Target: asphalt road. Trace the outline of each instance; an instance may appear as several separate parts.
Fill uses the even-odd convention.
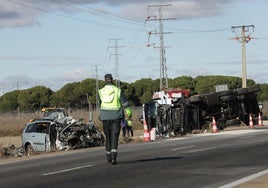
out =
[[[211,134],[211,133],[192,135],[169,139],[158,139],[154,142],[119,145],[118,165],[107,164],[103,147],[93,148],[63,152],[57,152],[52,155],[44,154],[24,159],[19,161],[4,163],[0,163],[0,188],[36,187],[40,188],[69,187],[98,187],[105,188],[114,187],[119,188],[124,187],[156,187],[205,188],[225,187],[224,186],[255,173],[268,169],[268,129],[265,127],[261,129],[248,129],[232,131],[227,131]]]

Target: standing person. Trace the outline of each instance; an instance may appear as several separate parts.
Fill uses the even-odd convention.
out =
[[[111,74],[106,74],[104,77],[105,83],[106,83],[104,87],[100,89],[98,93],[100,101],[100,108],[99,117],[103,124],[103,129],[106,139],[106,154],[108,163],[117,164],[116,158],[117,156],[118,143],[118,139],[120,134],[121,126],[121,121],[124,117],[123,116],[123,109],[128,107],[128,102],[125,97],[123,93],[120,89],[113,85],[113,78]]]
[[[127,122],[124,117],[121,122],[122,130],[122,136],[125,137],[126,137],[127,129]]]
[[[124,112],[126,124],[127,134],[128,138],[130,133],[132,138],[134,136],[133,132],[132,115],[132,111],[130,107],[126,108],[125,109],[125,114]]]

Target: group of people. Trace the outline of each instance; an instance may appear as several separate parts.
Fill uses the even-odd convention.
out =
[[[124,94],[121,89],[113,85],[113,78],[111,74],[106,74],[104,77],[105,85],[103,88],[99,89],[98,93],[100,101],[99,118],[102,122],[104,135],[105,135],[105,150],[108,163],[110,163],[114,165],[117,164],[117,158],[118,142],[121,128],[122,126],[123,132],[123,138],[127,134],[129,137],[129,132],[133,137],[132,120],[132,112],[128,102]]]

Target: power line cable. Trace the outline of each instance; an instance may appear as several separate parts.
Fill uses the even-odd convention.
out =
[[[60,2],[56,0],[50,0],[53,1],[55,3],[57,3],[67,7],[75,9],[86,12],[87,13],[103,17],[108,18],[104,15],[110,15],[116,18],[118,18],[122,19],[118,21],[123,21],[127,23],[133,24],[134,21],[136,23],[134,24],[139,24],[139,26],[136,31],[132,39],[130,40],[134,40],[129,42],[129,46],[127,50],[128,51],[132,45],[130,44],[133,43],[135,44],[138,39],[143,28],[144,22],[140,23],[141,22],[137,23],[138,21],[136,20],[128,19],[124,17],[113,14],[109,12],[94,8],[87,6],[83,6],[89,9],[95,11],[95,12],[90,11],[74,7],[66,4],[67,3]],[[82,5],[81,5],[78,3],[71,0],[65,0],[72,3],[74,3],[73,4],[82,6]],[[110,19],[116,20],[114,18],[108,17]],[[131,21],[133,22],[129,22],[129,20]],[[145,15],[144,18],[146,17]],[[97,13],[95,13],[96,11]]]
[[[229,28],[215,29],[209,29],[211,30],[206,29],[202,30],[204,29],[185,29],[179,28],[181,29],[175,28],[166,27],[168,28],[168,29],[174,32],[186,32],[191,33],[189,32],[194,33],[205,33],[218,32],[222,32],[231,30]]]
[[[62,14],[57,13],[46,9],[40,8],[24,3],[12,0],[6,0],[8,1],[14,4],[15,4],[33,9],[37,11],[45,12],[46,13],[53,14],[58,16],[63,17],[74,20],[92,24],[100,25],[102,26],[115,28],[120,29],[133,30],[137,30],[120,26],[117,26],[109,24],[105,24],[97,22],[95,22],[80,18],[69,16]],[[229,29],[213,29],[209,30],[185,29],[180,29],[172,28],[166,27],[170,29],[171,29],[175,32],[199,32],[197,33],[204,32],[219,32],[226,31]],[[112,15],[115,17],[130,21],[136,22],[138,22],[133,24],[139,24],[139,21],[125,18],[105,11],[102,11],[103,13],[107,14]],[[58,4],[63,4],[61,5],[67,6],[74,9],[87,12],[93,14],[94,13],[81,9],[68,5],[64,4],[64,3],[53,0],[50,0]],[[101,10],[86,6],[86,7],[91,9],[94,10],[99,11],[101,12]],[[67,1],[76,3],[70,0],[67,0]],[[99,14],[95,14],[96,15],[102,16]]]
[[[103,17],[109,18],[111,19],[118,18],[122,21],[132,24],[138,24],[141,22],[138,20],[130,19],[125,17],[114,14],[107,11],[102,10],[98,9],[88,6],[83,6],[77,2],[70,0],[65,0],[67,1],[77,5],[80,5],[81,6],[89,9],[94,11],[96,12],[91,12],[87,10],[82,9],[82,10],[87,12],[91,14],[97,15]],[[115,18],[107,17],[106,15],[114,17]]]
[[[110,25],[112,24],[107,24],[96,22],[90,21],[85,19],[69,16],[62,14],[57,13],[46,9],[40,8],[24,3],[19,2],[12,0],[6,0],[8,1],[15,4],[29,8],[39,11],[47,13],[56,15],[62,17],[63,17],[74,20],[83,22],[92,24],[99,25],[107,27],[109,27],[117,29],[133,30],[137,30],[135,29],[133,29],[120,26]]]

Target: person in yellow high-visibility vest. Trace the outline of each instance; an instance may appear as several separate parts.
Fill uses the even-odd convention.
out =
[[[124,110],[124,114],[125,118],[124,117],[126,125],[125,128],[125,132],[127,132],[127,136],[129,137],[130,135],[128,134],[131,134],[131,137],[135,136],[134,135],[133,130],[133,126],[132,113],[132,109],[129,107]],[[123,134],[124,134],[124,130],[123,129]],[[126,135],[122,135],[124,136]]]
[[[103,130],[105,135],[105,146],[107,159],[108,163],[117,164],[116,158],[117,156],[118,143],[118,139],[120,134],[121,126],[121,121],[124,117],[123,113],[123,109],[128,107],[128,102],[123,93],[119,88],[114,85],[113,84],[113,78],[111,74],[106,74],[104,77],[106,85],[103,88],[99,89],[98,93],[100,101],[99,118],[102,122],[103,126]]]

